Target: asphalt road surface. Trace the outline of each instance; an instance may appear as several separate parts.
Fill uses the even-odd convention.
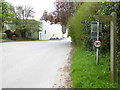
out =
[[[2,88],[51,88],[53,87],[55,83],[61,83],[59,82],[58,81],[59,77],[57,76],[59,73],[58,69],[63,67],[65,65],[67,58],[68,60],[70,49],[71,51],[70,43],[70,39],[63,39],[65,40],[45,41],[37,41],[19,42],[12,42],[2,43]]]

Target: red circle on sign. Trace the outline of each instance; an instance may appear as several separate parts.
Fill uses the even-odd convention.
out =
[[[96,48],[100,48],[102,46],[102,42],[99,40],[95,40],[94,43],[94,47]],[[100,42],[100,46],[96,46],[96,42]]]

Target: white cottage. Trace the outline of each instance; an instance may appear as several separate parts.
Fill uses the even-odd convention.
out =
[[[57,38],[61,39],[62,37],[62,26],[59,24],[54,24],[50,25],[50,23],[43,20],[42,22],[41,20],[42,24],[42,30],[43,31],[39,32],[39,40],[49,40],[51,38]]]
[[[47,22],[42,18],[44,17],[41,17],[40,22],[42,22],[42,30],[43,31],[39,32],[39,40],[48,40],[52,38],[59,38],[60,39],[64,37],[64,38],[67,37],[67,31],[64,35],[62,32],[62,28],[63,29],[61,25],[62,24],[52,24],[52,26],[48,20]]]

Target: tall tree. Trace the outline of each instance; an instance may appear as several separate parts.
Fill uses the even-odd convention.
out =
[[[22,36],[24,38],[26,37],[26,34],[25,34],[29,29],[28,28],[30,28],[28,26],[31,23],[28,22],[28,19],[33,19],[34,15],[35,12],[34,12],[33,8],[31,6],[24,6],[24,7],[23,6],[19,6],[14,9],[14,12],[16,16],[15,25],[16,25],[16,30],[20,30],[22,33],[23,34]],[[24,33],[24,34],[23,33]]]
[[[24,19],[22,20],[27,19],[33,19],[34,15],[35,11],[34,13],[33,7],[29,6],[23,6],[25,7],[21,6],[17,6],[15,9],[16,18],[20,19]]]
[[[41,24],[40,22],[33,19],[28,19],[24,20],[26,22],[23,28],[23,20],[22,20],[20,19],[18,24],[16,25],[16,29],[17,28],[15,32],[19,38],[27,38],[28,36],[28,32],[30,35],[29,36],[32,34],[30,33],[39,32],[41,28],[41,26],[40,28]]]
[[[62,26],[62,33],[64,34],[66,31],[66,26],[68,21],[71,16],[74,16],[74,14],[77,10],[80,4],[83,4],[81,2],[77,3],[79,2],[75,3],[77,2],[71,2],[56,0],[54,4],[55,8],[55,10],[54,11],[49,13],[48,13],[46,10],[43,14],[42,20],[43,19],[46,21],[50,21],[52,25],[53,24],[60,23]]]
[[[54,4],[55,6],[55,11],[48,13],[46,10],[43,15],[45,21],[46,20],[47,21],[48,19],[51,23],[51,24],[60,22],[61,25],[66,25],[69,17],[73,15],[74,10],[73,9],[73,2],[61,2],[56,0]]]
[[[0,32],[2,32],[2,4],[0,2]]]
[[[21,6],[19,6],[15,8],[14,11],[14,12],[16,16],[15,25],[16,23],[16,29],[20,29],[19,28],[22,30],[25,30],[25,26],[27,22],[25,21],[28,19],[33,19],[35,11],[34,13],[34,11],[32,7],[30,6],[23,6],[25,7]],[[22,23],[21,21],[22,19]]]
[[[9,3],[4,0],[3,0],[1,1],[0,2],[0,6],[2,10],[2,11],[0,9],[0,13],[1,11],[2,13],[0,15],[2,18],[2,29],[4,32],[5,28],[5,24],[7,23],[11,23],[14,19],[15,16],[14,11],[14,7]]]

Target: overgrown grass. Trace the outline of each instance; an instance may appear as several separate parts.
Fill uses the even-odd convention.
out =
[[[100,55],[99,58],[100,60],[99,65],[96,65],[95,58],[95,53],[93,52],[89,52],[84,50],[84,48],[76,46],[74,47],[75,51],[72,58],[71,67],[71,71],[72,87],[75,88],[117,88],[117,83],[111,83],[110,80],[110,59],[109,55]]]

